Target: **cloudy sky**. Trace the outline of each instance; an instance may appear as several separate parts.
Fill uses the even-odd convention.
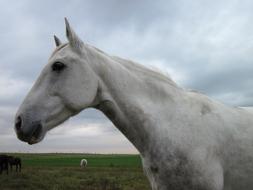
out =
[[[0,152],[80,152],[113,153],[138,153],[131,144],[113,125],[103,114],[93,109],[85,110],[78,116],[49,132],[44,141],[38,144],[31,146],[17,140],[13,128],[14,115],[19,105],[37,77],[40,71],[45,65],[50,54],[54,50],[53,33],[65,41],[64,17],[68,18],[72,26],[84,41],[93,45],[112,55],[116,55],[136,61],[142,64],[158,68],[170,74],[173,79],[182,87],[197,90],[208,95],[213,98],[231,106],[253,106],[253,1],[249,0],[240,1],[234,0],[196,0],[192,1],[186,0],[159,0],[155,1],[143,0],[111,0],[103,1],[93,0],[53,1],[45,0],[41,1],[25,0],[0,0],[0,84]]]

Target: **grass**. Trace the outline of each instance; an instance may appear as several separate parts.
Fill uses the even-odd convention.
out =
[[[150,190],[149,184],[142,170],[140,157],[137,155],[111,155],[89,154],[8,154],[21,157],[23,164],[22,173],[10,172],[8,176],[4,172],[0,177],[0,190],[7,190],[17,189],[21,190],[38,190],[42,189],[53,190],[77,189],[84,190]],[[80,161],[83,157],[88,160],[88,165],[85,169],[81,169],[79,165]]]

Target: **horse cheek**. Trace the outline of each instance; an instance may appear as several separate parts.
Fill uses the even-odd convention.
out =
[[[91,77],[87,77],[89,76],[85,77],[83,78],[85,79],[79,78],[81,77],[75,79],[77,80],[72,79],[69,83],[66,90],[66,93],[68,101],[67,102],[71,103],[71,106],[75,108],[77,110],[81,110],[90,106],[92,106],[91,105],[95,98],[97,90],[97,82]]]

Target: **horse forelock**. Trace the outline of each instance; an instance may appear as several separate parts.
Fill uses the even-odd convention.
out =
[[[59,45],[61,46],[56,47],[56,48],[51,55],[50,58],[54,56],[55,54],[68,45],[68,43],[64,43],[64,44]]]

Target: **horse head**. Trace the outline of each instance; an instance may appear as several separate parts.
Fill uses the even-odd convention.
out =
[[[89,65],[89,60],[87,56],[87,48],[86,46],[70,26],[66,18],[65,20],[66,28],[66,35],[69,42],[62,44],[60,40],[55,36],[56,48],[50,57],[48,62],[30,91],[25,98],[18,110],[15,119],[15,130],[18,138],[21,140],[32,144],[40,142],[44,137],[47,131],[60,124],[72,116],[75,115],[85,108],[92,106],[95,102],[98,86],[98,78],[92,69]]]

